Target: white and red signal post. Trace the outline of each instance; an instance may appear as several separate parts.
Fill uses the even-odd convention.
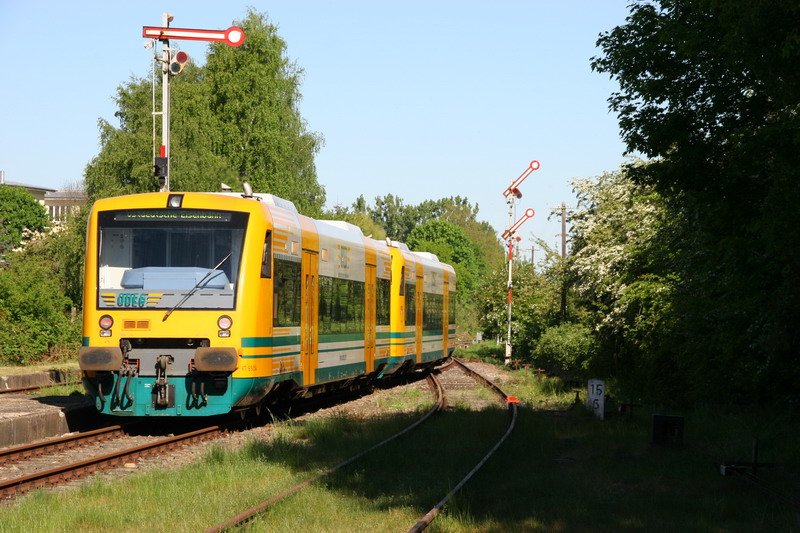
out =
[[[519,188],[522,182],[533,172],[540,168],[540,164],[538,160],[532,160],[529,165],[505,190],[503,194],[506,199],[509,206],[509,227],[503,232],[502,239],[507,241],[508,245],[508,281],[507,286],[508,292],[507,301],[508,327],[505,351],[505,364],[510,366],[512,353],[511,340],[511,322],[512,300],[512,290],[513,284],[512,280],[514,240],[521,241],[520,237],[516,235],[517,230],[528,220],[536,214],[532,208],[526,209],[525,213],[514,223],[515,201],[521,199],[522,195]]]
[[[225,30],[194,29],[188,28],[170,28],[169,24],[173,19],[173,15],[165,12],[162,17],[162,26],[142,26],[142,37],[159,41],[162,45],[162,56],[160,60],[156,59],[154,50],[154,60],[161,62],[162,74],[162,110],[158,114],[153,108],[153,115],[162,114],[162,141],[158,157],[155,153],[155,138],[153,142],[154,173],[159,180],[163,180],[161,187],[161,191],[169,191],[170,121],[170,103],[169,80],[170,76],[179,74],[183,70],[189,59],[188,53],[182,51],[172,54],[169,44],[169,39],[180,40],[189,40],[213,42],[223,42],[232,47],[238,47],[245,43],[245,34],[243,29],[237,26],[232,26]]]

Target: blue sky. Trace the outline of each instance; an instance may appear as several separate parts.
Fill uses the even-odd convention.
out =
[[[162,11],[174,13],[173,27],[223,29],[244,16],[248,5],[269,15],[288,45],[288,55],[305,71],[300,108],[310,130],[323,134],[326,142],[316,160],[319,181],[325,186],[329,205],[350,203],[361,193],[371,202],[375,196],[393,193],[409,204],[459,194],[480,205],[479,218],[492,224],[500,233],[508,224],[508,210],[501,192],[536,158],[542,166],[522,184],[518,216],[531,206],[537,215],[520,229],[527,256],[533,234],[555,246],[561,223],[554,217],[547,221],[549,210],[563,201],[576,204],[569,182],[572,177],[590,177],[618,167],[625,160],[615,115],[608,112],[606,100],[617,84],[589,68],[598,34],[624,22],[627,0],[589,1],[414,1],[394,2],[356,1],[259,1],[71,2],[0,0],[0,169],[5,170],[7,180],[56,188],[81,181],[85,166],[98,151],[98,117],[114,122],[116,88],[130,78],[148,76],[152,54],[143,47],[142,25],[160,26]],[[179,46],[202,63],[206,44],[182,41]]]

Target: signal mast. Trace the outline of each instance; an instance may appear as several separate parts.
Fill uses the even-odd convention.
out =
[[[518,187],[530,174],[540,168],[540,164],[538,160],[533,160],[520,176],[513,181],[503,193],[509,207],[509,226],[502,235],[502,239],[507,241],[508,251],[507,314],[507,333],[505,349],[505,366],[510,365],[512,360],[511,329],[512,303],[512,290],[513,284],[512,277],[514,248],[514,240],[521,240],[520,236],[516,236],[516,232],[522,224],[534,216],[536,212],[531,208],[527,208],[524,214],[514,223],[515,211],[515,201],[521,199],[522,195]]]
[[[161,192],[170,191],[169,175],[170,137],[170,77],[178,74],[183,70],[189,59],[189,55],[183,51],[173,51],[170,47],[169,39],[182,40],[191,40],[215,42],[224,42],[230,46],[235,47],[241,46],[245,41],[244,31],[239,27],[233,26],[225,30],[213,30],[182,28],[170,28],[169,23],[175,18],[171,13],[165,12],[162,16],[162,27],[143,26],[142,36],[152,40],[145,46],[154,48],[154,61],[160,62],[162,73],[162,109],[159,113],[155,111],[155,87],[153,83],[153,121],[156,115],[160,114],[162,118],[162,141],[159,152],[159,156],[154,156],[154,174],[158,178]],[[157,59],[154,44],[156,40],[160,41],[162,46],[162,59]],[[153,127],[153,136],[155,140],[155,121]]]

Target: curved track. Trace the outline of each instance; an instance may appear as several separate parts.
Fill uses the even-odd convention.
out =
[[[466,476],[415,524],[409,529],[409,533],[417,533],[425,530],[441,511],[444,506],[472,477],[488,460],[502,444],[514,429],[518,412],[518,406],[519,402],[515,397],[506,395],[498,386],[477,372],[470,368],[460,360],[453,358],[454,364],[474,379],[490,389],[497,394],[500,399],[508,405],[511,415],[507,430],[487,453]]]
[[[365,455],[382,446],[413,430],[434,414],[446,408],[446,398],[441,382],[433,373],[427,376],[428,383],[436,398],[436,402],[434,406],[416,421],[399,432],[364,450],[318,475],[301,482],[270,498],[238,514],[224,522],[207,529],[205,533],[218,533],[245,523],[264,511],[304,488],[358,460]]]
[[[495,384],[457,359],[452,358],[451,362],[426,378],[436,398],[436,404],[425,414],[403,430],[364,450],[324,472],[299,483],[219,524],[207,529],[205,533],[218,533],[244,524],[275,505],[308,486],[354,462],[374,450],[413,430],[434,414],[443,410],[447,404],[446,389],[436,374],[445,370],[460,369],[474,380],[495,392],[501,402],[509,407],[510,421],[506,431],[477,465],[473,467],[467,475],[408,531],[418,532],[426,529],[453,495],[465,485],[469,480],[489,459],[511,433],[516,423],[518,400],[512,396],[508,396]]]

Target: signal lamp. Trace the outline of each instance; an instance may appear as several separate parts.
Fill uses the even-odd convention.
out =
[[[167,176],[168,172],[168,159],[165,157],[154,157],[154,174],[156,177],[163,178]]]
[[[103,330],[107,330],[111,328],[112,327],[114,322],[112,317],[109,315],[103,315],[99,320],[99,325]]]
[[[228,315],[223,315],[218,318],[217,324],[219,328],[218,335],[220,337],[230,337],[231,334],[230,329],[232,326],[232,320]]]
[[[232,320],[229,316],[225,315],[223,315],[219,317],[218,322],[218,327],[223,330],[229,330],[232,326]]]
[[[169,73],[173,75],[177,75],[182,71],[189,59],[189,57],[187,53],[183,51],[178,51],[172,60],[169,65]]]

